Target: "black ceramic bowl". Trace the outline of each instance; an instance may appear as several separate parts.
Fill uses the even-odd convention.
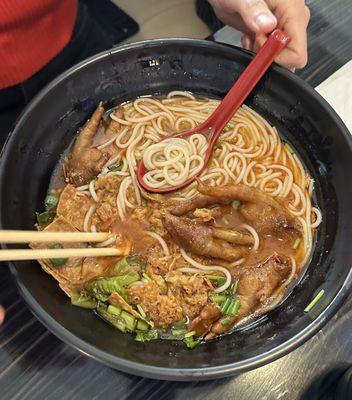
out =
[[[104,363],[120,370],[148,377],[177,380],[194,380],[215,378],[246,371],[267,363],[291,351],[309,338],[335,313],[351,286],[352,247],[347,242],[352,236],[352,184],[352,139],[347,129],[332,109],[311,87],[294,75],[275,65],[265,76],[246,102],[271,122],[296,148],[316,181],[316,197],[323,213],[323,222],[318,231],[314,253],[306,274],[285,302],[255,326],[200,346],[193,351],[186,349],[184,345],[167,341],[158,341],[142,344],[135,341],[130,335],[117,332],[89,311],[73,307],[53,279],[43,271],[36,262],[17,262],[10,265],[24,298],[35,315],[59,338]],[[0,184],[1,224],[4,229],[33,229],[35,210],[41,209],[51,174],[61,154],[71,141],[77,130],[101,100],[108,106],[147,94],[162,94],[175,89],[185,89],[200,95],[222,97],[251,59],[250,54],[239,49],[204,41],[177,39],[169,39],[130,44],[98,55],[74,67],[59,77],[42,91],[23,112],[7,143],[1,159]],[[316,308],[316,313],[309,315],[302,311],[322,287],[326,293]]]

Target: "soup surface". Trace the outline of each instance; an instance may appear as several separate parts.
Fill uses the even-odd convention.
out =
[[[147,179],[152,185],[170,185],[199,169],[208,143],[200,137],[191,138],[186,151],[173,144],[162,148],[163,155],[149,150],[164,137],[172,133],[192,128],[204,121],[219,104],[217,100],[194,97],[191,93],[175,91],[164,98],[143,97],[117,107],[106,114],[101,104],[81,129],[72,147],[62,160],[46,202],[46,211],[38,215],[38,229],[50,231],[66,231],[109,232],[109,238],[95,247],[117,247],[123,257],[95,257],[43,260],[41,264],[45,271],[51,274],[70,298],[73,305],[93,309],[99,316],[122,332],[134,332],[137,340],[168,339],[183,340],[190,349],[203,340],[208,340],[228,332],[245,321],[268,311],[276,306],[309,257],[312,247],[314,230],[321,221],[320,210],[312,205],[313,181],[292,147],[282,141],[276,129],[245,104],[238,110],[217,141],[214,153],[207,167],[197,180],[183,189],[163,195],[148,193],[137,184],[136,175],[137,164],[144,156],[154,169]],[[93,247],[84,243],[54,244],[50,247]],[[32,247],[45,248],[47,244],[33,243]]]

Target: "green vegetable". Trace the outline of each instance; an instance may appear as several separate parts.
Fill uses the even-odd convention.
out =
[[[147,273],[143,273],[142,275],[146,280],[151,281],[152,281],[152,280]]]
[[[192,337],[185,337],[187,338],[183,338],[185,339],[183,340],[186,345],[189,349],[193,349],[201,342],[198,340],[196,340]]]
[[[294,154],[294,151],[292,147],[287,143],[285,143],[285,146],[289,152],[289,153]]]
[[[140,269],[145,269],[145,268],[147,264],[146,260],[143,256],[139,255],[136,255],[132,256],[127,256],[126,259],[127,263],[131,266],[138,266],[142,268]]]
[[[50,207],[55,207],[58,203],[59,200],[57,196],[53,195],[48,195],[45,200],[45,202],[44,202],[46,206],[52,208]]]
[[[153,330],[145,331],[138,331],[135,339],[140,342],[154,340],[158,339],[158,335],[159,336],[157,331],[152,329]]]
[[[185,336],[186,332],[187,334],[187,330],[185,327],[184,329],[180,328],[178,329],[172,329],[171,332],[172,336],[171,339],[180,340],[182,340]]]
[[[69,259],[65,258],[54,258],[49,260],[54,267],[58,267],[64,265],[67,261]],[[52,245],[49,247],[52,249],[62,249],[62,245],[58,243],[56,243]]]
[[[138,319],[136,327],[137,330],[145,331],[149,329],[149,325],[144,321],[140,319]]]
[[[232,302],[233,301],[229,298],[227,298],[223,304],[220,311],[221,311],[221,314],[225,315],[227,311]]]
[[[40,213],[36,213],[37,222],[40,227],[45,227],[49,225],[53,220],[55,217],[55,212],[51,211],[47,211]]]
[[[75,306],[84,308],[89,309],[95,309],[97,305],[97,303],[96,299],[92,298],[84,293],[76,293],[71,296],[71,304]]]
[[[318,302],[324,295],[325,293],[324,289],[322,289],[309,304],[304,310],[304,312],[309,312]]]
[[[129,331],[133,332],[135,328],[136,324],[136,318],[132,315],[126,311],[122,311],[120,316],[125,322],[126,327]]]
[[[240,300],[235,300],[237,301],[232,301],[226,312],[227,315],[231,316],[235,316],[237,313],[241,305]]]
[[[122,332],[126,332],[126,325],[124,320],[119,316],[107,312],[107,307],[104,305],[99,305],[97,308],[97,313],[107,322]]]
[[[146,314],[142,306],[138,304],[137,306],[136,306],[140,314],[143,318],[146,318]]]
[[[208,275],[204,275],[205,278],[209,280],[216,281],[216,283],[220,286],[222,285],[226,282],[226,278],[222,277],[224,276]]]
[[[238,281],[234,281],[231,285],[230,288],[230,292],[233,297],[236,293],[238,284]]]
[[[226,319],[222,321],[221,322],[221,326],[225,326],[229,324],[231,322],[227,319]]]
[[[126,287],[131,284],[139,280],[140,278],[139,274],[138,273],[132,265],[128,262],[127,257],[123,257],[122,259],[118,261],[115,265],[111,267],[109,271],[109,275],[115,278],[118,278],[118,281],[121,286]]]
[[[121,163],[119,164],[113,165],[109,167],[108,166],[109,171],[114,172],[121,171],[123,167],[123,163]]]
[[[212,297],[213,302],[214,302],[220,305],[221,304],[225,302],[227,298],[227,296],[226,295],[218,294],[214,294]]]
[[[192,337],[194,336],[196,332],[194,331],[189,331],[191,332],[187,332],[184,336],[185,338]]]
[[[150,226],[148,229],[149,232],[156,232],[156,228],[154,226]]]
[[[229,225],[230,224],[229,220],[225,217],[222,217],[222,220],[225,225]]]
[[[293,249],[295,250],[299,247],[301,240],[302,239],[298,238],[294,240],[292,246]]]
[[[233,209],[237,211],[239,208],[241,204],[242,203],[238,200],[234,200],[231,204]]]
[[[125,290],[121,283],[121,277],[113,277],[107,278],[97,280],[87,284],[84,289],[90,294],[97,299],[101,301],[107,301],[110,296],[113,292],[118,292],[127,302],[127,295]]]
[[[120,307],[112,306],[114,305],[109,305],[107,309],[107,312],[111,314],[119,316],[120,314],[121,316],[122,309]]]

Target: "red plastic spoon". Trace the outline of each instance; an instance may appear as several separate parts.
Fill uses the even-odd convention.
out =
[[[151,187],[145,183],[143,177],[148,171],[145,166],[143,160],[140,161],[137,171],[137,179],[140,185],[148,191],[156,193],[165,193],[177,190],[186,186],[202,173],[206,166],[211,156],[216,141],[223,129],[247,97],[280,52],[290,41],[290,37],[280,30],[276,28],[270,35],[265,43],[247,67],[242,73],[230,90],[212,114],[203,123],[191,130],[186,131],[168,136],[162,139],[162,141],[171,137],[182,138],[198,133],[210,135],[209,144],[204,159],[205,163],[202,169],[190,177],[181,184],[164,188],[155,188]]]

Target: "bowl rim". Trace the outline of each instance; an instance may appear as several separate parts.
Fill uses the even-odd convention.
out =
[[[190,368],[181,369],[177,368],[158,367],[127,360],[103,351],[81,339],[65,328],[48,313],[43,308],[34,298],[20,279],[14,262],[9,262],[10,270],[15,280],[20,293],[33,314],[38,318],[40,322],[62,341],[78,350],[83,354],[113,368],[129,373],[149,378],[180,381],[202,380],[219,378],[241,373],[254,369],[269,363],[287,354],[304,343],[326,324],[335,313],[346,298],[352,287],[352,265],[338,292],[324,310],[301,331],[281,344],[264,353],[244,360],[212,367]],[[57,85],[71,75],[88,65],[113,54],[140,48],[147,49],[154,46],[171,45],[190,45],[215,49],[225,49],[247,55],[249,60],[253,53],[235,46],[200,39],[180,38],[162,38],[134,42],[118,46],[112,49],[101,52],[86,59],[75,65],[61,74],[43,88],[31,101],[20,114],[6,140],[0,155],[0,194],[2,190],[2,178],[5,160],[9,156],[7,151],[16,133],[38,103]],[[294,74],[275,63],[271,68],[298,86],[323,107],[339,128],[341,134],[346,140],[352,154],[352,136],[341,119],[325,99],[308,84]],[[0,227],[3,227],[1,213],[0,215]],[[1,244],[2,249],[7,245]]]

